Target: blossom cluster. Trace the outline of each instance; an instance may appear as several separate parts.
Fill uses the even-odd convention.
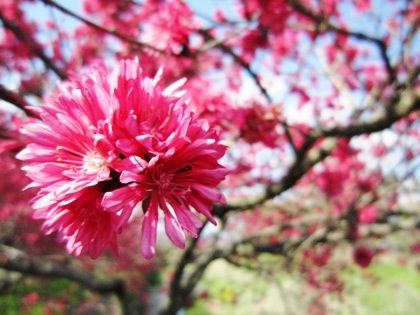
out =
[[[188,93],[180,88],[186,80],[180,80],[165,88],[162,87],[162,69],[152,79],[144,75],[138,62],[124,59],[109,77],[102,68],[92,67],[90,71],[58,85],[58,93],[47,100],[35,110],[43,122],[28,124],[22,128],[22,133],[27,136],[30,142],[17,156],[26,163],[25,169],[32,182],[28,187],[36,187],[40,190],[31,203],[34,210],[34,218],[44,220],[43,229],[46,234],[57,232],[59,239],[66,243],[67,251],[76,255],[86,253],[96,259],[108,245],[117,253],[118,248],[116,238],[137,210],[144,213],[140,235],[140,251],[147,260],[155,254],[158,220],[161,213],[166,234],[173,244],[182,249],[185,245],[185,232],[194,237],[202,223],[199,212],[216,225],[210,210],[214,202],[225,203],[224,195],[215,187],[224,179],[229,171],[217,162],[225,153],[227,147],[220,143],[220,134],[206,120],[197,118],[190,109]]]

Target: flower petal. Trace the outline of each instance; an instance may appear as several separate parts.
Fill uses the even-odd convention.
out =
[[[154,193],[151,197],[151,201],[145,215],[142,226],[141,232],[140,249],[143,256],[147,259],[151,259],[155,255],[156,249],[157,224],[158,220],[158,203],[157,198]]]
[[[179,223],[171,213],[166,204],[166,201],[163,200],[163,202],[161,202],[164,212],[164,220],[165,230],[166,234],[173,244],[180,248],[185,248],[185,235]]]

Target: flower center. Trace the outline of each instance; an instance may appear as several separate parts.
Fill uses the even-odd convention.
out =
[[[99,155],[97,151],[94,151],[87,153],[83,160],[84,161],[83,166],[83,171],[90,173],[98,172],[100,169],[107,165],[106,161],[103,157]]]
[[[174,174],[169,173],[162,173],[160,176],[159,180],[158,178],[158,183],[159,187],[163,189],[167,189],[171,184],[174,176]]]

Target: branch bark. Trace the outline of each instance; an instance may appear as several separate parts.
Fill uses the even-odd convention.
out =
[[[214,205],[213,212],[218,217],[223,218],[228,212],[252,209],[277,196],[294,186],[299,179],[311,168],[316,164],[320,162],[327,157],[334,148],[336,144],[336,139],[332,138],[327,139],[319,146],[315,148],[312,148],[316,138],[308,137],[305,143],[297,152],[294,163],[290,166],[286,174],[278,183],[274,183],[267,186],[263,194],[251,201],[247,200],[240,204]]]
[[[38,118],[39,118],[35,113],[27,109],[27,104],[24,98],[19,94],[15,92],[9,90],[1,84],[0,85],[0,99],[5,101],[15,106],[25,112],[25,114],[31,117]]]
[[[191,293],[198,281],[201,277],[197,278],[195,283],[191,283],[191,276],[187,280],[186,273],[186,269],[189,264],[195,259],[194,254],[194,250],[196,249],[200,236],[206,225],[207,220],[197,233],[198,234],[197,238],[192,239],[182,256],[178,263],[172,279],[169,290],[168,298],[168,302],[165,306],[160,313],[160,315],[169,315],[176,314],[177,311],[185,305],[186,299]],[[196,268],[196,271],[200,268]],[[205,266],[203,270],[204,272]]]
[[[42,60],[46,68],[50,69],[62,80],[66,79],[67,75],[63,70],[58,67],[52,59],[47,56],[41,46],[37,43],[33,37],[28,34],[22,29],[14,22],[10,20],[5,18],[0,11],[0,21],[3,23],[4,27],[11,31],[15,36],[19,40],[27,45],[38,58]]]
[[[413,72],[406,82],[396,87],[392,97],[384,104],[380,111],[379,111],[368,120],[364,121],[357,120],[345,127],[334,127],[327,129],[320,129],[314,130],[310,133],[310,137],[316,138],[321,137],[333,137],[342,136],[349,137],[381,131],[392,126],[396,122],[400,119],[407,116],[411,113],[420,110],[420,89],[415,87],[413,82],[419,73],[419,68]]]
[[[65,14],[70,16],[101,32],[111,35],[124,41],[132,45],[137,46],[142,48],[146,48],[162,54],[166,54],[164,52],[151,45],[141,42],[131,37],[125,35],[115,30],[109,29],[92,22],[82,17],[52,0],[42,0],[45,4],[55,8],[59,10]]]
[[[319,220],[329,222],[310,234],[305,234],[298,238],[289,239],[285,238],[278,242],[270,242],[260,241],[261,238],[268,238],[291,226],[288,222],[280,226],[275,226],[244,238],[223,249],[219,249],[218,257],[225,259],[229,262],[238,260],[233,258],[244,256],[238,249],[241,245],[246,245],[252,247],[245,253],[268,253],[282,256],[289,257],[298,249],[302,246],[312,246],[318,243],[335,242],[343,241],[354,242],[348,236],[346,229],[348,224],[343,224],[343,221],[347,221],[347,217],[351,210],[350,209],[340,217],[331,222],[328,217],[322,218]],[[407,220],[410,220],[410,228],[420,228],[420,215],[417,213],[408,213],[404,211],[399,210],[385,213],[377,219],[375,223],[369,225],[365,225],[364,238],[370,238],[375,239],[384,235],[407,229]],[[298,224],[294,224],[295,229],[299,227]]]
[[[206,30],[200,30],[199,32],[206,40],[210,41],[215,42],[214,47],[218,48],[226,54],[231,56],[235,62],[239,65],[247,72],[259,89],[268,102],[271,104],[272,100],[265,87],[261,83],[257,75],[251,68],[249,63],[244,60],[238,55],[228,46],[222,42],[217,42],[215,38]]]
[[[349,137],[381,131],[391,127],[396,122],[412,113],[420,110],[420,89],[415,87],[415,82],[419,73],[420,69],[416,68],[406,79],[406,81],[395,86],[393,95],[390,99],[386,101],[379,112],[368,120],[364,121],[356,120],[350,125],[342,127],[334,127],[327,129],[320,128],[312,130],[307,136],[305,142],[301,148],[297,150],[294,163],[290,166],[286,176],[281,179],[280,182],[271,184],[266,187],[265,193],[253,200],[246,200],[240,204],[215,205],[213,209],[213,213],[222,218],[229,212],[250,209],[262,204],[292,187],[311,167],[320,162],[327,157],[334,147],[338,137]],[[311,149],[317,139],[325,139],[323,144],[317,148]]]
[[[391,64],[390,60],[387,54],[387,46],[384,40],[370,36],[364,33],[359,32],[355,32],[338,26],[330,22],[325,16],[317,14],[310,9],[306,6],[299,0],[287,0],[287,1],[291,7],[300,13],[313,20],[317,25],[319,32],[328,31],[335,32],[335,33],[348,36],[372,43],[378,48],[379,52],[387,70],[388,75],[390,84],[396,80],[395,68]]]
[[[31,257],[17,249],[12,247],[0,244],[0,268],[10,271],[18,272],[23,274],[51,278],[58,277],[65,278],[80,284],[91,290],[101,294],[115,294],[119,299],[123,313],[125,315],[129,314],[125,288],[123,280],[118,278],[102,281],[97,279],[90,274],[82,270],[76,269],[70,267],[59,265],[53,262]]]

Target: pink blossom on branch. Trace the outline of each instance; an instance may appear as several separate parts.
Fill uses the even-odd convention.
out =
[[[128,204],[136,204],[141,201],[145,215],[141,235],[141,251],[147,259],[155,254],[156,231],[158,218],[158,207],[163,211],[166,234],[176,246],[183,248],[185,244],[184,231],[196,237],[196,229],[202,225],[196,213],[201,213],[213,223],[216,223],[210,213],[213,202],[224,202],[224,196],[215,188],[226,175],[228,171],[216,161],[224,155],[226,147],[219,144],[220,138],[218,132],[208,126],[207,120],[197,119],[190,110],[184,92],[179,90],[184,80],[177,82],[162,91],[160,80],[162,73],[158,73],[154,79],[143,77],[142,71],[136,62],[128,61],[121,63],[119,72],[115,73],[112,80],[113,90],[113,98],[117,100],[114,114],[107,124],[108,138],[112,138],[119,150],[125,156],[118,169],[121,173],[120,181],[125,187],[106,193],[102,204],[109,211],[116,212],[121,211],[123,218],[128,218],[134,208]]]
[[[38,110],[43,123],[27,124],[22,130],[31,142],[17,157],[27,162],[26,171],[32,182],[29,186],[41,189],[32,202],[35,218],[44,220],[44,233],[58,232],[59,238],[66,243],[68,251],[76,255],[87,253],[95,259],[108,246],[117,251],[116,238],[132,215],[134,209],[140,202],[145,213],[141,231],[141,253],[148,259],[155,254],[156,233],[159,211],[163,214],[164,224],[167,236],[177,246],[183,248],[185,244],[185,232],[196,237],[197,230],[202,224],[197,214],[201,213],[215,225],[215,221],[210,212],[213,202],[224,202],[224,196],[215,188],[226,176],[227,170],[217,162],[225,153],[226,147],[220,144],[220,134],[204,120],[196,118],[189,108],[185,91],[179,90],[185,80],[178,81],[165,89],[161,86],[161,71],[153,78],[144,77],[138,62],[127,60],[120,62],[119,67],[109,78],[103,70],[94,68],[72,81],[60,84],[57,95],[48,99]]]
[[[31,141],[26,148],[19,153],[17,157],[26,162],[27,175],[33,181],[28,187],[39,187],[40,191],[32,201],[34,212],[34,218],[44,220],[43,231],[47,234],[58,232],[59,238],[67,244],[68,251],[77,255],[87,253],[96,258],[108,244],[115,243],[116,230],[110,229],[111,216],[100,207],[102,193],[100,184],[110,180],[110,166],[116,155],[110,144],[99,140],[101,126],[111,113],[111,101],[109,95],[109,86],[103,73],[97,69],[92,69],[90,73],[82,75],[72,81],[59,84],[57,95],[46,99],[45,103],[36,109],[44,123],[34,123],[25,125],[20,131]]]

